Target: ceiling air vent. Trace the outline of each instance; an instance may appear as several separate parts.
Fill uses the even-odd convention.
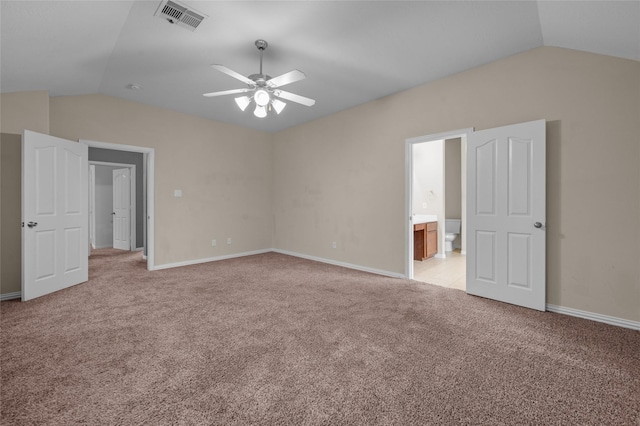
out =
[[[194,10],[194,9],[170,0],[163,0],[157,10],[155,15],[167,20],[169,22],[192,31],[194,31],[207,16]]]

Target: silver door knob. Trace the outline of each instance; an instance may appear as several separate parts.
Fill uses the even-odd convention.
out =
[[[539,222],[535,222],[534,225],[535,228],[542,228],[542,224]]]
[[[33,221],[29,222],[28,221],[27,226],[30,228],[36,227],[39,224],[36,222],[31,222]]]

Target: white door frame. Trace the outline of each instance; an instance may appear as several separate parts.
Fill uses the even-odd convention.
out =
[[[144,229],[147,264],[147,270],[155,270],[155,149],[130,145],[125,145],[102,142],[80,139],[79,142],[90,147],[121,151],[143,153],[143,194],[146,194],[146,202],[143,207],[146,220],[146,225]]]
[[[466,177],[466,143],[468,135],[474,131],[473,127],[457,130],[405,139],[405,247],[405,276],[409,279],[413,279],[414,275],[413,260],[413,226],[411,218],[412,214],[413,190],[413,145],[421,143],[442,140],[461,138],[462,172]],[[465,224],[466,218],[466,193],[462,192],[462,232],[461,236],[464,242],[466,239],[466,228]]]
[[[137,233],[136,222],[137,214],[136,205],[137,207],[136,198],[136,165],[134,164],[93,161],[89,161],[89,166],[93,165],[123,168],[127,168],[130,169],[131,178],[130,185],[131,206],[130,215],[130,245],[129,250],[136,250],[137,246],[137,241],[136,237]],[[95,213],[93,216],[95,227]],[[93,188],[95,194],[95,187],[94,189]]]

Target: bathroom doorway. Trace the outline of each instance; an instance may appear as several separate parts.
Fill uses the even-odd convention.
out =
[[[473,129],[463,130],[414,138],[406,141],[406,154],[407,174],[406,178],[407,200],[406,210],[409,221],[407,228],[407,261],[406,270],[408,278],[441,286],[466,290],[466,239],[465,235],[466,207],[466,137]],[[414,229],[418,229],[424,220],[430,221],[429,229],[435,229],[433,221],[437,222],[437,250],[433,256],[424,259],[414,256],[415,243],[414,238]],[[446,244],[447,219],[451,220],[449,226],[456,223],[450,219],[460,220],[460,229],[452,243]],[[448,238],[454,234],[450,232]]]

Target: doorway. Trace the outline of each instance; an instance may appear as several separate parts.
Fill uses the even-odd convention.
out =
[[[468,129],[408,139],[405,145],[406,246],[405,253],[407,278],[414,279],[413,251],[412,195],[414,162],[413,157],[413,146],[420,143],[461,137],[462,142],[463,170],[467,188],[463,191],[462,232],[463,247],[468,246],[466,261],[466,293],[534,309],[544,311],[546,299],[545,263],[546,259],[545,240],[545,180],[546,124],[545,119],[476,131]],[[438,228],[438,236],[442,235],[442,230]]]
[[[136,185],[142,191],[142,212],[139,216],[142,220],[136,220],[137,224],[136,229],[136,248],[142,248],[143,252],[143,256],[146,260],[148,270],[152,270],[155,268],[154,247],[155,236],[154,217],[154,210],[155,206],[154,193],[155,180],[154,176],[155,164],[155,150],[152,148],[148,148],[129,145],[124,145],[85,140],[80,139],[80,143],[88,146],[90,150],[94,148],[111,152],[125,154],[138,153],[141,157],[141,167],[135,168],[140,178]],[[118,161],[116,164],[126,164],[127,162]],[[131,222],[134,222],[133,217]]]
[[[144,250],[143,229],[138,233],[137,221],[144,227],[143,213],[144,193],[138,194],[136,178],[137,169],[135,164],[129,164],[94,161],[89,160],[89,198],[90,202],[89,215],[89,225],[90,243],[92,249],[115,248],[126,250]],[[126,175],[126,188],[115,184],[123,179],[116,179],[116,174],[119,178]],[[137,216],[143,220],[138,221]],[[89,155],[91,159],[91,148]]]
[[[406,141],[406,207],[406,216],[408,220],[406,228],[406,264],[405,271],[408,278],[443,286],[465,290],[466,248],[466,145],[467,137],[474,129],[464,129],[455,131],[413,138]],[[437,253],[432,258],[425,260],[414,260],[414,227],[425,216],[437,222]],[[446,218],[461,219],[461,231],[456,239],[454,251],[446,251],[445,245]],[[451,175],[457,171],[457,179],[458,191],[453,191],[449,184],[449,197],[447,197],[447,176],[451,181]],[[447,162],[446,152],[455,153],[455,143],[459,144],[457,162],[453,168],[451,160]],[[455,186],[456,182],[448,182]],[[447,173],[447,163],[450,169]]]

